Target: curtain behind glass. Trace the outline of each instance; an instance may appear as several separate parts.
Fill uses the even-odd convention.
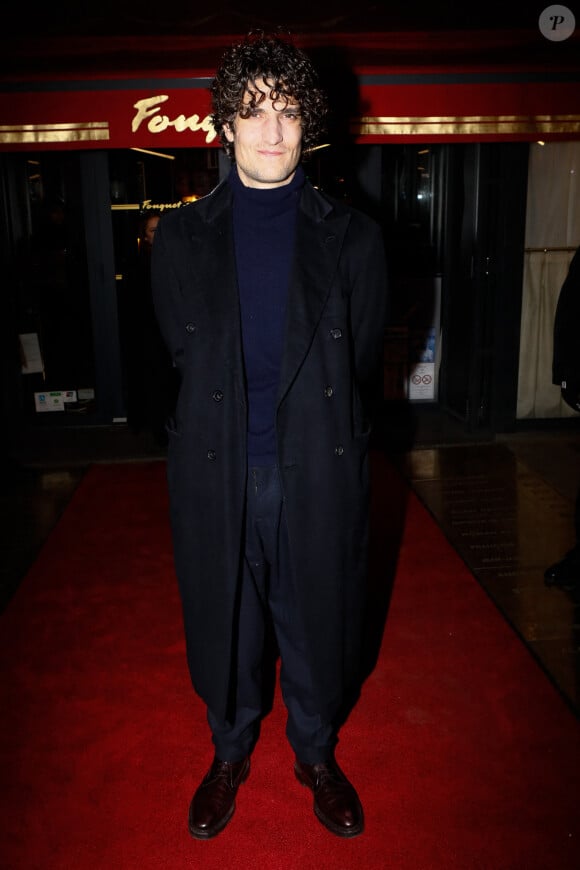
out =
[[[577,416],[561,398],[560,388],[552,383],[552,365],[554,317],[559,293],[575,250],[580,244],[580,141],[531,146],[528,179],[525,252],[520,344],[517,419]]]

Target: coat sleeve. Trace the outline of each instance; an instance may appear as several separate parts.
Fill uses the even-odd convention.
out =
[[[356,261],[358,265],[354,278],[351,296],[351,322],[356,379],[365,412],[370,422],[376,421],[377,415],[382,407],[384,395],[384,338],[387,314],[388,282],[384,244],[381,231],[377,223],[371,222],[363,228],[362,240]]]
[[[165,220],[160,222],[156,232],[152,250],[151,267],[151,283],[153,306],[163,339],[169,351],[174,364],[177,366],[183,353],[183,338],[185,326],[182,322],[181,307],[180,302],[181,294],[173,262],[169,252],[168,235]]]

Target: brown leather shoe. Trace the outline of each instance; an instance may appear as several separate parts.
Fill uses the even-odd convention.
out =
[[[250,769],[250,761],[247,756],[243,761],[231,763],[214,758],[211,767],[196,791],[191,802],[189,812],[189,830],[192,836],[198,839],[208,839],[214,837],[223,830],[235,812],[235,799],[238,788],[248,777]]]
[[[363,810],[355,789],[334,760],[313,765],[304,764],[297,760],[294,767],[296,777],[301,784],[310,788],[314,795],[314,811],[319,821],[334,834],[344,837],[354,837],[362,833],[364,826]]]

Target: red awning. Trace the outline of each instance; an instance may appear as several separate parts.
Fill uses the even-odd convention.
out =
[[[544,141],[580,138],[580,44],[576,34],[565,42],[551,44],[537,32],[501,31],[497,33],[331,34],[303,37],[302,44],[311,51],[349,123],[350,133],[356,142],[385,144],[418,141]],[[186,148],[218,145],[209,120],[209,82],[224,46],[236,38],[221,37],[189,38],[94,40],[63,45],[31,44],[26,51],[20,46],[0,79],[0,151],[124,148]]]

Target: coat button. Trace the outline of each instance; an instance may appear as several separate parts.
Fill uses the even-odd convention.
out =
[[[185,328],[187,333],[192,334],[196,331],[196,324],[192,322],[188,322],[187,324],[186,322]]]
[[[344,447],[341,445],[337,445],[339,446],[336,446],[334,451],[335,455],[340,456],[342,456],[344,452]]]
[[[342,336],[342,330],[339,328],[334,328],[330,330],[330,335],[331,335],[333,339],[340,339]]]
[[[212,397],[214,401],[218,403],[222,401],[224,397],[224,395],[222,391],[218,389],[213,392]]]
[[[332,397],[333,393],[333,388],[329,384],[324,390],[324,395],[327,399],[328,398]]]
[[[216,451],[210,448],[207,452],[207,456],[208,460],[213,461],[217,460],[216,459]]]

